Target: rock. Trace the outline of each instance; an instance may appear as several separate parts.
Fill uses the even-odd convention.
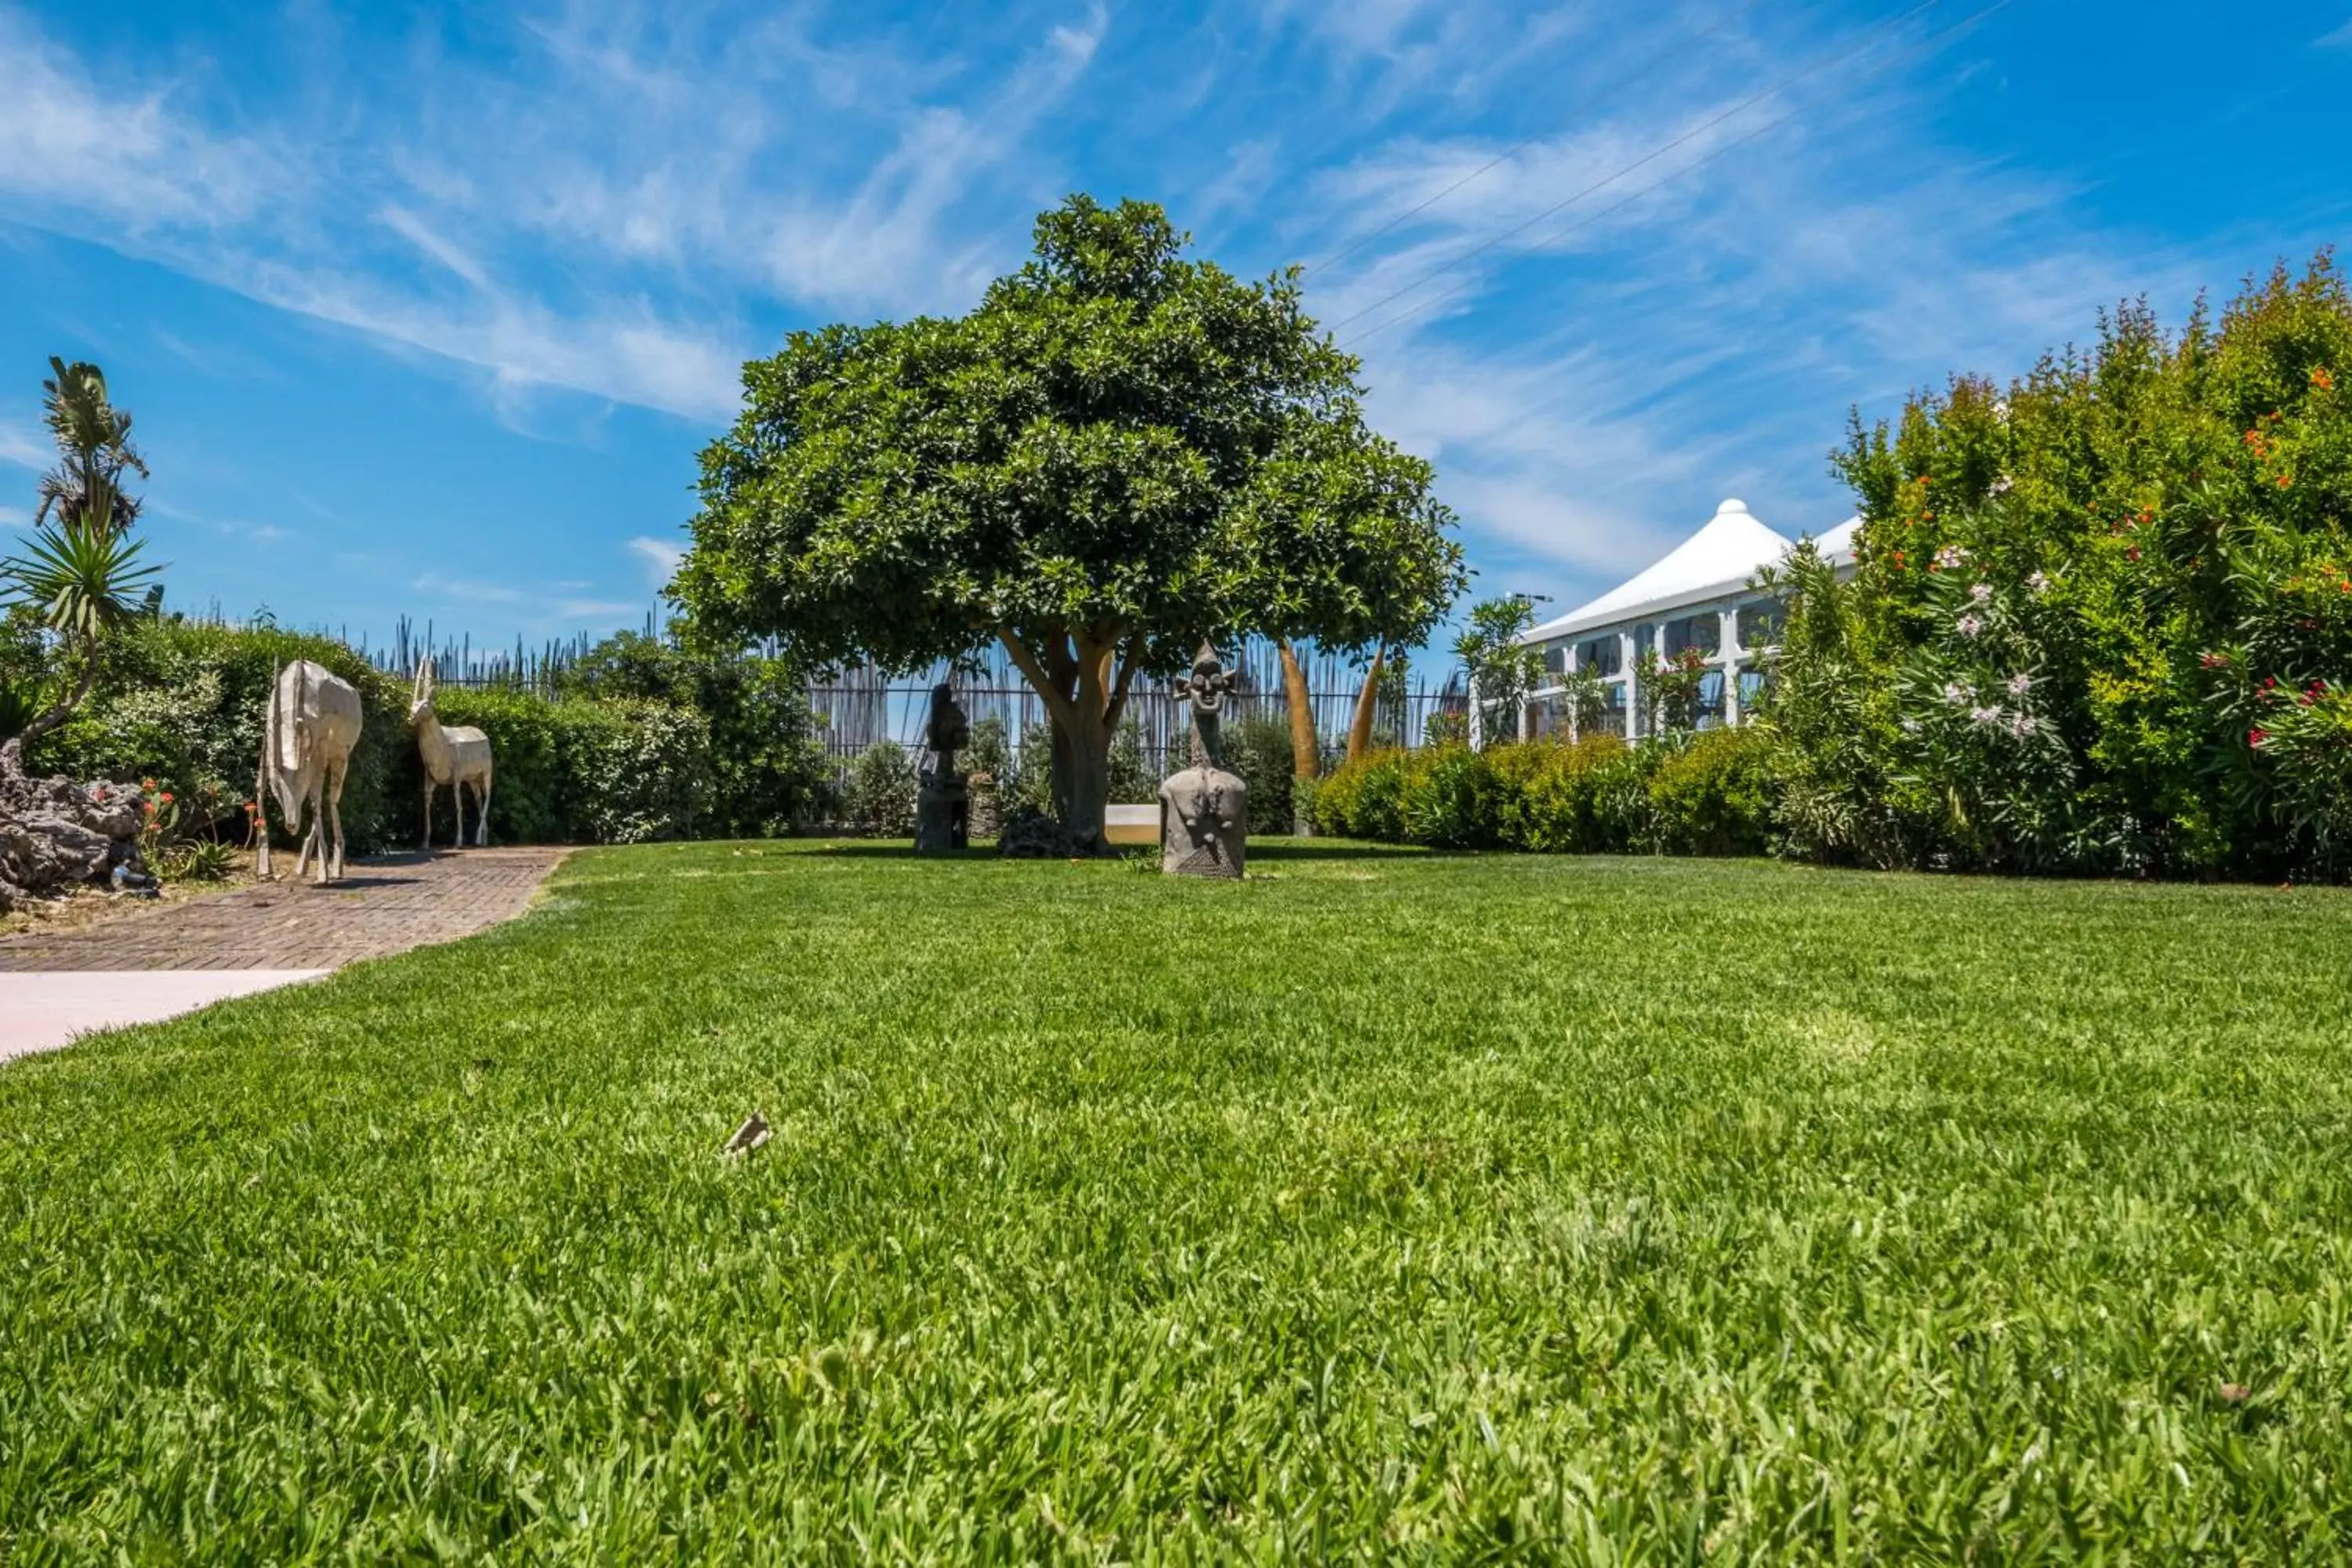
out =
[[[1026,805],[1014,807],[1005,817],[997,835],[997,850],[1000,856],[1020,858],[1071,858],[1091,855],[1094,847],[1064,826],[1057,819]]]
[[[81,785],[61,776],[44,779],[0,778],[0,910],[13,909],[30,900],[54,896],[77,883],[106,882],[116,867],[126,867],[143,878],[138,841],[143,818],[142,792],[135,786],[103,783]]]

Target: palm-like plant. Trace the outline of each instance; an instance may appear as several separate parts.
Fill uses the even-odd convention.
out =
[[[125,473],[148,471],[129,441],[131,416],[110,405],[102,374],[93,365],[52,360],[55,377],[45,384],[45,420],[60,450],[59,467],[41,478],[36,525],[23,552],[0,563],[0,607],[27,606],[56,636],[68,678],[60,699],[17,726],[0,744],[0,777],[20,777],[25,745],[59,725],[88,695],[96,681],[105,644],[151,605],[158,569],[140,563],[142,544],[128,535],[140,504],[121,489]]]
[[[102,370],[84,361],[68,364],[52,355],[53,377],[44,383],[44,421],[62,455],[59,466],[40,479],[36,521],[47,521],[53,514],[64,523],[98,521],[110,532],[124,531],[136,521],[142,503],[121,488],[126,472],[147,477],[147,467],[129,440],[132,416],[111,404]]]

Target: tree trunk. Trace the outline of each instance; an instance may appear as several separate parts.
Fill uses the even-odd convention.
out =
[[[1059,729],[1054,756],[1055,770],[1054,791],[1058,819],[1086,853],[1108,854],[1106,821],[1110,787],[1109,756],[1111,731],[1098,711],[1091,720],[1081,710],[1066,741],[1061,741]]]
[[[1127,645],[1128,663],[1115,670],[1122,643],[1114,632],[1024,634],[1003,631],[999,638],[1046,705],[1050,724],[1050,795],[1054,815],[1080,852],[1103,855],[1110,850],[1105,828],[1110,785],[1109,745],[1123,711],[1138,647]]]
[[[24,778],[23,752],[28,743],[58,727],[87,698],[96,680],[98,660],[93,657],[85,657],[75,687],[61,700],[35,718],[19,733],[0,743],[0,777],[17,779]]]
[[[1352,763],[1363,757],[1369,750],[1376,713],[1379,684],[1384,668],[1385,651],[1383,647],[1377,650],[1374,660],[1367,672],[1357,700],[1347,741],[1346,760]]]

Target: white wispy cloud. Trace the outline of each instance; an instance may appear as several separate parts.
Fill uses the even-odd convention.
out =
[[[657,588],[666,586],[675,574],[685,555],[684,549],[675,542],[645,535],[630,537],[625,542],[625,548],[637,558],[652,585]]]
[[[2325,48],[2352,49],[2352,19],[2347,19],[2345,23],[2315,40],[2315,47]]]
[[[555,584],[530,586],[426,573],[413,578],[409,587],[425,598],[428,604],[468,611],[486,607],[497,609],[527,631],[586,623],[604,623],[642,612],[648,606],[642,601],[596,597],[568,591]]]
[[[83,233],[118,227],[142,233],[173,223],[236,221],[249,216],[287,186],[289,171],[259,142],[215,134],[196,123],[173,103],[168,89],[110,90],[73,55],[49,42],[26,16],[0,8],[0,59],[7,60],[8,91],[0,94],[0,186],[40,213],[67,219]]]
[[[625,0],[581,0],[521,28],[519,51],[492,62],[439,55],[430,42],[389,82],[366,61],[324,60],[311,93],[284,108],[242,104],[237,136],[215,131],[217,83],[90,68],[19,13],[0,7],[0,58],[10,59],[10,92],[0,100],[0,193],[46,226],[121,247],[270,304],[478,369],[494,405],[537,389],[565,389],[707,421],[736,405],[740,364],[759,341],[740,317],[743,290],[784,305],[856,311],[961,308],[1000,267],[1008,231],[955,216],[982,191],[1012,179],[1024,140],[1086,74],[1110,25],[1104,5],[1078,0],[1033,22],[1034,44],[994,78],[897,57],[886,42],[837,47],[814,41],[806,17],[646,10]],[[369,95],[370,137],[320,133],[341,88]]]
[[[55,458],[55,447],[33,428],[0,421],[0,462],[37,470],[46,468]]]

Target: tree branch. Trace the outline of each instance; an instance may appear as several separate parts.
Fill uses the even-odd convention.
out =
[[[1039,693],[1052,716],[1066,725],[1075,717],[1075,703],[1070,694],[1051,679],[1037,654],[1021,638],[1010,631],[999,629],[998,637],[1015,665]]]
[[[1107,726],[1113,729],[1120,722],[1135,673],[1142,654],[1145,639],[1141,632],[1129,635],[1121,649],[1122,658],[1107,710]]]

